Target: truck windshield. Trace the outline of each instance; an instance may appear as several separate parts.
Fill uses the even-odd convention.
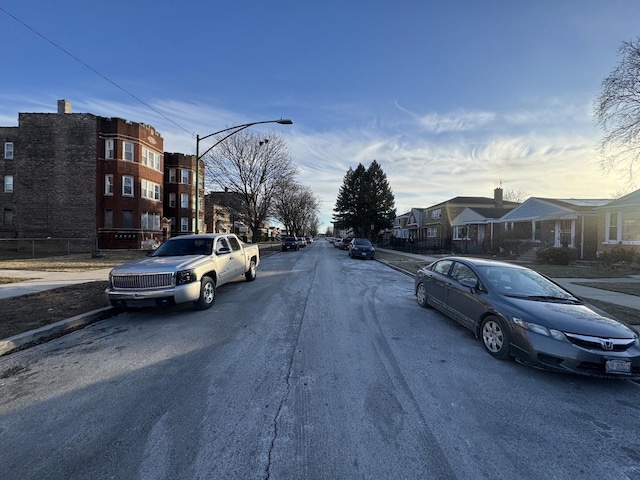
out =
[[[151,256],[155,257],[160,256],[174,256],[197,255],[212,255],[213,239],[187,239],[175,238],[166,242],[156,249]]]

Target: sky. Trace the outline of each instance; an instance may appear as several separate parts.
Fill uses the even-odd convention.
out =
[[[164,137],[164,151],[195,154],[195,138],[239,124],[285,118],[293,120],[293,126],[270,124],[251,127],[256,135],[279,135],[286,141],[301,184],[308,186],[320,200],[321,232],[330,225],[336,198],[348,169],[377,160],[388,178],[398,215],[413,208],[425,208],[457,196],[493,197],[495,187],[527,197],[570,198],[614,198],[629,189],[619,173],[606,173],[600,167],[597,147],[604,134],[594,122],[594,103],[603,82],[620,60],[620,44],[640,37],[640,0],[324,0],[320,2],[297,0],[181,0],[111,0],[105,3],[82,0],[0,0],[0,41],[3,46],[3,67],[0,71],[0,126],[17,126],[19,112],[57,112],[57,99],[70,100],[74,113],[89,113],[150,124]]]

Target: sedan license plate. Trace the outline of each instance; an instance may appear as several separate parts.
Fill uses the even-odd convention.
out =
[[[631,363],[629,360],[621,359],[611,359],[606,361],[606,373],[631,373]]]

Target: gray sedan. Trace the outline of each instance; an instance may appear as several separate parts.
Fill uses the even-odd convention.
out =
[[[635,331],[613,317],[586,303],[549,279],[530,269],[503,262],[462,257],[447,257],[420,269],[415,277],[415,292],[419,304],[424,307],[433,307],[470,329],[480,338],[487,352],[498,359],[514,358],[527,364],[548,369],[602,377],[629,378],[640,378],[640,341]]]

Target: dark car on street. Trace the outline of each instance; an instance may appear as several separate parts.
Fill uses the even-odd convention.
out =
[[[351,242],[348,247],[348,256],[352,258],[375,259],[375,249],[372,244],[368,239],[362,238],[354,238]]]
[[[498,359],[516,359],[522,363],[546,369],[593,376],[634,379],[640,378],[640,344],[638,333],[622,322],[585,302],[546,277],[528,268],[504,262],[466,257],[446,257],[420,269],[415,278],[415,292],[419,306],[435,308],[469,329],[479,338],[488,353]]]
[[[343,238],[340,242],[338,248],[341,250],[348,250],[350,244],[352,240],[352,238]]]
[[[299,250],[300,246],[298,240],[295,236],[290,236],[292,237],[285,237],[283,241],[282,242],[282,251],[292,250],[296,251]]]

